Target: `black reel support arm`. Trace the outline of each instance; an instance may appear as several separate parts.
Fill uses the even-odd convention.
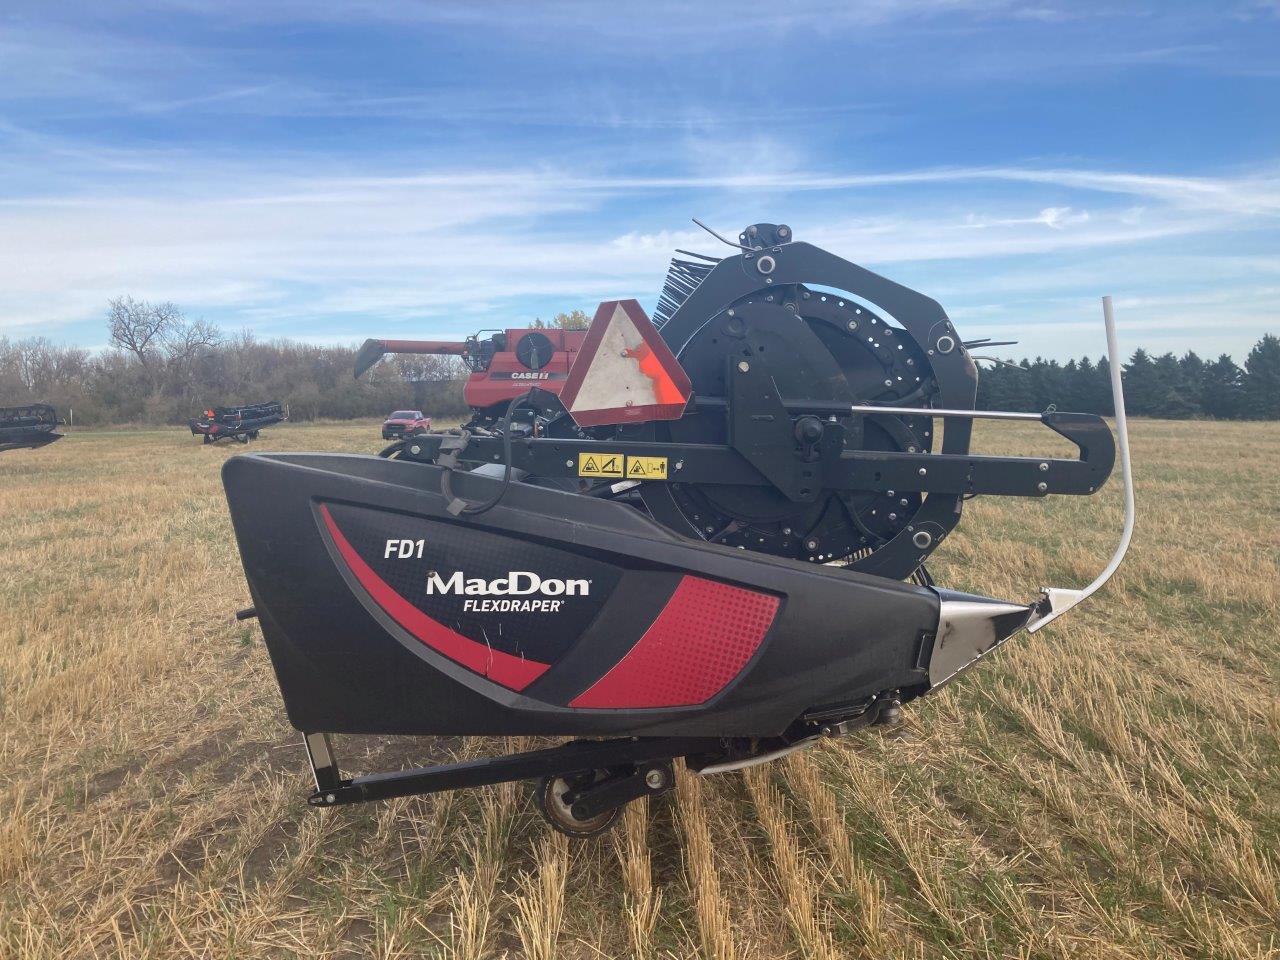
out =
[[[671,462],[670,482],[706,485],[759,486],[794,492],[798,502],[817,481],[829,487],[875,491],[923,492],[965,497],[979,494],[1038,497],[1049,494],[1088,495],[1099,489],[1111,472],[1115,449],[1105,422],[1093,415],[1060,413],[993,415],[980,411],[944,411],[943,416],[1040,421],[1073,442],[1081,451],[1080,459],[860,451],[843,451],[824,465],[777,457],[766,447],[645,441],[531,437],[504,441],[504,437],[469,436],[466,456],[480,463],[509,464],[526,473],[569,480],[577,477],[577,465],[581,456],[620,454],[630,457],[661,457]],[[431,434],[413,440],[419,451],[409,458],[435,462],[452,441],[447,435]],[[871,415],[891,413],[893,408],[854,407],[854,411]],[[812,465],[810,481],[803,474]],[[921,412],[940,413],[924,407]]]
[[[1097,415],[1051,411],[1039,414],[1005,411],[984,411],[854,405],[853,412],[869,416],[884,415],[933,416],[948,419],[1039,422],[1074,443],[1079,453],[1078,459],[965,455],[845,453],[845,458],[860,462],[873,462],[881,467],[873,481],[859,480],[863,483],[886,485],[902,490],[1014,496],[1036,496],[1050,493],[1088,495],[1098,491],[1113,470],[1116,446],[1105,422]]]

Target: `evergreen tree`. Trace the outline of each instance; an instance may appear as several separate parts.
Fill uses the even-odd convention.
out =
[[[1065,410],[1085,412],[1084,404],[1088,401],[1084,388],[1080,367],[1073,358],[1062,367],[1062,385],[1061,400],[1057,401],[1059,407]],[[1085,357],[1083,362],[1088,362]]]
[[[1158,416],[1164,396],[1164,390],[1154,363],[1145,349],[1139,348],[1132,356],[1129,363],[1124,369],[1124,385],[1127,410],[1135,415]]]
[[[1239,416],[1243,397],[1243,373],[1228,354],[1222,354],[1217,360],[1205,365],[1201,380],[1201,401],[1204,412],[1208,415],[1218,419],[1233,419]]]
[[[1206,363],[1193,351],[1189,351],[1178,361],[1182,374],[1182,383],[1189,400],[1197,407],[1199,411],[1203,413],[1203,386],[1205,375]]]
[[[1193,390],[1184,373],[1183,367],[1173,353],[1166,353],[1155,360],[1153,365],[1159,397],[1157,409],[1152,411],[1150,415],[1173,419],[1187,419],[1199,414],[1200,409],[1194,395],[1199,392],[1198,387]]]
[[[1006,409],[1017,410],[1035,410],[1035,398],[1033,384],[1029,375],[1032,366],[1030,361],[1024,358],[1015,368],[1009,368],[1006,390],[1007,401],[1012,405]]]
[[[1109,359],[1103,356],[1099,361],[1095,370],[1092,404],[1090,410],[1086,411],[1108,416],[1114,415],[1114,405],[1111,387],[1111,371]]]
[[[1070,409],[1082,412],[1102,415],[1112,413],[1109,377],[1109,367],[1104,357],[1097,366],[1086,356],[1079,363],[1076,374],[1075,402],[1079,405]]]
[[[1280,339],[1268,334],[1250,351],[1247,374],[1226,354],[1208,363],[1192,351],[1177,359],[1171,352],[1155,358],[1144,349],[1135,351],[1124,373],[1125,395],[1130,414],[1174,419],[1207,416],[1222,419],[1246,417],[1280,419]],[[1040,358],[981,368],[977,401],[979,409],[1039,411],[1054,403],[1059,409],[1113,416],[1109,363],[1105,357],[1095,364],[1087,357],[1062,364]]]
[[[1280,419],[1280,338],[1268,333],[1251,350],[1245,362],[1245,375],[1243,387],[1244,403],[1243,416],[1249,419]]]

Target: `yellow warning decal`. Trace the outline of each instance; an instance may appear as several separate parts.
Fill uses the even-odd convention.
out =
[[[667,480],[667,457],[639,456],[628,456],[626,466],[626,478],[640,480],[663,481]]]
[[[583,477],[613,477],[622,478],[624,474],[624,456],[620,453],[578,453],[578,476]]]

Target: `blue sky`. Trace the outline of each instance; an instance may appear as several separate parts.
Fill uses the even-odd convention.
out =
[[[630,4],[279,0],[101,0],[92,4],[6,0],[0,7],[0,336],[40,335],[93,347],[103,343],[105,301],[118,294],[169,300],[232,331],[345,343],[369,336],[455,336],[629,295],[652,309],[673,246],[718,252],[690,216],[732,233],[756,219],[788,222],[796,234],[940,299],[966,335],[1021,339],[1013,355],[1096,356],[1103,347],[1097,297],[1114,294],[1124,346],[1238,356],[1280,319],[1280,3],[1264,2],[1110,4],[968,0]]]

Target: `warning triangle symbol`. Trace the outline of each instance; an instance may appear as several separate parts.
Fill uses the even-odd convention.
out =
[[[635,300],[601,302],[569,372],[559,398],[574,421],[581,426],[678,419],[683,413],[692,391],[690,380],[669,347]]]
[[[596,463],[594,457],[588,457],[583,466],[582,472],[587,473],[596,473],[600,472],[600,468]]]
[[[631,476],[642,476],[646,475],[645,468],[642,462],[634,459],[630,473]]]

